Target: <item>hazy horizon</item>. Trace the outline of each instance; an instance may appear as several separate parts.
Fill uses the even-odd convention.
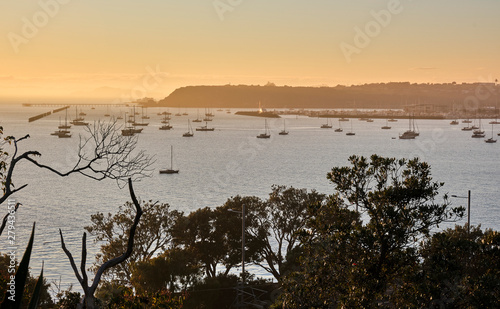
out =
[[[0,23],[4,38],[0,43],[0,102],[39,102],[45,100],[71,100],[80,101],[88,99],[122,101],[143,97],[164,98],[177,88],[192,85],[215,85],[234,84],[261,85],[272,82],[280,86],[330,86],[385,82],[438,83],[495,81],[499,68],[500,42],[494,38],[500,22],[496,15],[500,10],[500,1],[401,1],[339,2],[267,1],[222,0],[178,2],[151,1],[144,3],[111,0],[104,3],[95,1],[46,0],[23,2],[9,0],[0,3]]]

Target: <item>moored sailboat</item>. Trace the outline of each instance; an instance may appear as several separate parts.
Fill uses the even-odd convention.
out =
[[[258,135],[257,134],[257,138],[270,138],[270,135],[267,122],[267,119],[265,119],[265,132]]]
[[[170,151],[171,157],[171,161],[170,168],[164,169],[162,169],[158,172],[161,174],[175,174],[179,173],[179,170],[177,170],[173,169],[173,147],[171,144],[171,153]]]

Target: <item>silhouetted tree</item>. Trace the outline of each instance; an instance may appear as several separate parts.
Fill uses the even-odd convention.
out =
[[[311,208],[311,218],[307,227],[302,233],[302,242],[305,252],[301,261],[301,270],[287,277],[283,284],[284,292],[282,302],[287,308],[310,307],[328,307],[369,308],[380,305],[387,306],[391,303],[393,297],[397,297],[401,284],[400,280],[407,274],[414,272],[419,261],[417,246],[419,241],[429,236],[430,231],[442,222],[455,220],[463,216],[463,207],[451,208],[446,196],[440,204],[434,200],[443,184],[432,181],[429,165],[416,159],[410,160],[387,158],[373,155],[370,161],[363,157],[353,156],[349,158],[351,166],[333,168],[328,177],[333,184],[337,194],[330,196],[327,205],[319,205]]]
[[[172,239],[171,234],[171,230],[181,213],[175,210],[170,210],[168,204],[149,201],[142,204],[143,214],[135,237],[134,250],[127,262],[120,264],[103,274],[103,279],[107,281],[116,281],[121,285],[129,285],[132,272],[131,265],[136,262],[145,262],[157,255],[162,253],[170,247]],[[127,239],[124,236],[124,232],[130,229],[134,221],[135,215],[135,204],[128,202],[123,206],[120,206],[119,210],[115,215],[109,214],[98,213],[91,216],[92,225],[85,227],[85,230],[95,237],[95,242],[104,242],[101,246],[100,253],[96,254],[95,270],[105,261],[116,256],[125,251],[128,245]]]
[[[129,258],[133,251],[134,245],[134,238],[137,226],[138,225],[143,212],[137,199],[134,192],[131,179],[129,179],[129,191],[133,204],[136,209],[136,214],[133,222],[128,232],[128,237],[126,250],[120,255],[104,262],[97,270],[91,285],[89,285],[85,266],[87,257],[86,242],[86,233],[84,232],[82,239],[82,252],[80,270],[79,272],[71,253],[66,248],[61,229],[60,232],[61,242],[62,248],[69,260],[76,277],[84,291],[84,297],[82,303],[82,308],[91,309],[96,308],[96,299],[94,295],[99,284],[102,276],[105,271],[114,267],[122,263]]]
[[[299,245],[299,241],[297,232],[305,228],[309,215],[308,206],[320,203],[324,200],[325,196],[314,191],[309,192],[305,189],[297,189],[292,187],[278,186],[274,185],[267,201],[260,203],[255,203],[253,207],[248,207],[250,216],[252,215],[256,223],[248,227],[248,233],[256,239],[261,241],[254,263],[260,266],[279,280],[283,274],[283,266],[287,255]]]

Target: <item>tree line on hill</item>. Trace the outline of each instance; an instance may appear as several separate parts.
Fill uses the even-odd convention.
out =
[[[393,82],[389,83],[377,83],[360,85],[327,87],[303,87],[277,86],[271,83],[264,86],[254,85],[193,86],[182,87],[175,90],[168,96],[157,102],[147,98],[141,102],[148,106],[159,106],[177,108],[259,108],[259,101],[263,107],[268,109],[277,108],[300,109],[314,108],[385,109],[401,109],[411,106],[431,106],[440,111],[470,111],[483,108],[493,108],[498,109],[499,89],[495,82],[474,83],[414,84],[407,82]]]

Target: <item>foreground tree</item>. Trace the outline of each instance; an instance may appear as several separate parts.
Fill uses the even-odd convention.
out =
[[[207,208],[202,208],[192,212],[188,215],[179,218],[176,223],[172,231],[176,246],[184,251],[195,260],[194,264],[200,265],[206,277],[214,277],[218,275],[217,266],[223,265],[225,268],[222,274],[227,275],[231,269],[241,261],[241,219],[238,220],[235,216],[228,211],[232,205],[225,205],[215,209]]]
[[[406,299],[411,299],[415,306],[433,308],[497,308],[500,297],[500,232],[489,230],[483,231],[478,227],[472,227],[469,234],[467,226],[457,226],[453,229],[449,229],[435,234],[423,244],[421,250],[423,260],[421,272],[415,273],[413,289],[407,291]]]
[[[172,239],[171,232],[173,225],[182,214],[175,210],[171,210],[168,204],[149,201],[142,204],[143,214],[135,236],[134,250],[127,262],[120,264],[103,274],[103,279],[109,282],[113,281],[121,285],[129,285],[132,273],[132,263],[145,262],[157,255],[162,253],[170,247]],[[95,242],[105,242],[101,247],[101,251],[96,257],[96,261],[94,267],[94,272],[105,261],[117,256],[126,250],[129,241],[123,235],[132,227],[135,217],[135,205],[129,201],[123,206],[121,206],[116,214],[107,213],[109,214],[98,213],[91,216],[92,225],[85,227],[85,230],[95,237]]]
[[[86,233],[84,232],[82,239],[82,250],[80,270],[79,271],[72,256],[72,254],[66,248],[61,229],[60,232],[61,242],[62,248],[69,260],[76,277],[83,289],[84,293],[84,297],[82,303],[82,308],[89,309],[96,308],[96,299],[94,295],[104,272],[122,263],[129,258],[133,251],[134,245],[134,239],[136,230],[143,212],[137,199],[134,192],[131,179],[129,179],[129,191],[132,202],[136,209],[136,214],[133,222],[128,232],[128,237],[126,250],[120,255],[104,262],[97,270],[91,285],[90,286],[85,266],[87,257],[86,242]]]
[[[195,260],[187,251],[175,248],[166,251],[158,256],[145,261],[138,262],[133,264],[131,283],[136,292],[140,294],[147,293],[152,293],[167,290],[173,293],[185,290],[199,279],[201,272],[199,265],[195,264]]]
[[[297,189],[292,187],[278,186],[274,185],[267,201],[259,204],[253,204],[253,207],[249,207],[249,212],[253,217],[256,223],[248,227],[248,233],[256,239],[260,239],[260,246],[257,251],[254,263],[260,266],[279,280],[283,274],[286,257],[299,245],[298,231],[304,229],[309,218],[308,206],[321,204],[325,197],[314,190],[308,193],[306,189]]]
[[[400,295],[401,279],[414,271],[419,261],[417,248],[418,242],[429,235],[430,231],[444,221],[452,221],[462,217],[464,208],[451,208],[445,195],[442,202],[436,202],[438,191],[444,184],[431,181],[430,167],[417,159],[409,160],[381,157],[373,154],[370,161],[363,157],[353,156],[349,158],[351,166],[333,168],[328,177],[333,184],[337,193],[331,196],[327,204],[312,207],[308,227],[303,230],[301,239],[305,252],[301,260],[301,270],[290,275],[284,282],[284,294],[281,304],[288,308],[309,307],[327,307],[370,308],[382,305],[388,306]]]

